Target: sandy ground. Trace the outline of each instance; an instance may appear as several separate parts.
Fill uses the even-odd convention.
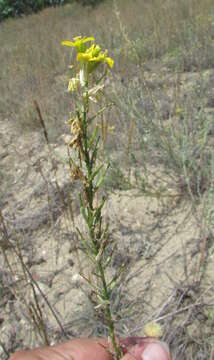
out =
[[[29,279],[29,274],[21,268],[12,246],[21,251],[24,261],[32,276],[36,280],[40,290],[36,289],[36,296],[43,312],[43,320],[52,343],[65,338],[56,320],[56,315],[68,337],[84,335],[97,335],[106,333],[106,328],[96,315],[87,297],[88,289],[84,282],[75,280],[81,269],[83,274],[90,270],[87,261],[80,251],[74,226],[84,228],[77,201],[78,184],[70,184],[65,144],[62,139],[52,147],[54,151],[54,164],[50,159],[49,151],[40,131],[17,136],[16,129],[11,119],[0,120],[1,200],[1,208],[5,221],[11,246],[7,242],[2,230],[2,250],[0,254],[0,322],[1,342],[8,352],[21,348],[43,344],[42,331],[36,327],[32,320],[32,313],[35,309],[35,301]],[[112,266],[109,270],[109,277],[124,263],[126,268],[119,286],[113,295],[112,304],[118,333],[126,336],[130,334],[143,334],[143,327],[146,322],[157,319],[163,327],[163,338],[173,345],[176,341],[176,337],[180,336],[174,355],[176,359],[192,359],[183,354],[182,337],[188,337],[193,342],[202,329],[199,325],[203,323],[203,333],[210,337],[209,329],[213,321],[212,310],[208,310],[213,301],[213,248],[212,243],[207,240],[206,253],[207,262],[204,271],[203,283],[198,286],[198,274],[202,242],[201,226],[196,214],[200,214],[200,209],[193,214],[190,202],[184,198],[179,201],[174,190],[169,191],[170,196],[157,198],[148,196],[137,188],[133,179],[136,168],[132,166],[131,173],[132,189],[108,191],[108,198],[104,210],[104,220],[110,224],[109,232],[116,245]],[[75,225],[71,221],[68,204],[68,194],[73,199],[72,203]],[[203,340],[200,353],[196,359],[204,359],[203,346]],[[40,291],[52,306],[55,316],[50,310]],[[155,167],[152,171],[161,172],[161,168]],[[6,356],[4,350],[0,348],[1,356]],[[206,311],[202,310],[205,303]],[[138,167],[138,172],[144,172]],[[8,264],[12,267],[9,271]]]

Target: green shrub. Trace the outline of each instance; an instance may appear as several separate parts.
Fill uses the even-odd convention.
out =
[[[84,6],[93,6],[93,7],[97,5],[103,1],[104,0],[77,0],[78,3]]]
[[[39,11],[45,7],[49,6],[53,6],[62,5],[69,1],[67,0],[0,0],[0,21],[6,18],[11,17],[22,15],[24,14],[28,14]]]
[[[75,0],[0,0],[0,21],[5,19],[9,17],[13,17],[18,16],[25,14],[28,14],[39,11],[46,7],[50,6],[54,6],[63,5],[66,3],[70,3],[74,1]],[[94,6],[103,1],[104,0],[76,0],[76,2],[84,6]]]

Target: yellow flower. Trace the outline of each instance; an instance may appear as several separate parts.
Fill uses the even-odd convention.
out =
[[[157,323],[153,322],[149,322],[151,323],[147,323],[144,328],[144,334],[149,337],[151,337],[160,338],[162,335],[162,330],[161,326]]]
[[[62,45],[71,47],[75,47],[76,48],[78,53],[84,53],[87,49],[86,43],[95,40],[94,37],[87,37],[77,36],[79,37],[74,37],[74,41],[70,41],[68,40],[62,41]]]
[[[77,56],[77,60],[84,63],[88,64],[88,73],[91,73],[99,64],[103,63],[107,63],[109,67],[111,67],[112,68],[114,64],[114,60],[111,58],[107,56],[107,51],[103,52],[101,52],[101,50],[100,46],[94,44],[83,53],[78,53]]]
[[[62,45],[73,47],[75,47],[77,51],[77,59],[80,63],[80,76],[79,74],[80,83],[83,87],[86,82],[89,74],[93,72],[101,63],[106,63],[111,69],[114,64],[114,60],[110,57],[107,56],[107,50],[102,53],[100,45],[93,44],[87,48],[86,42],[90,42],[95,40],[94,37],[84,37],[78,36],[73,39],[74,41],[67,40],[62,42]],[[72,81],[70,84],[69,88],[72,92],[76,84]]]
[[[78,61],[89,62],[91,58],[95,57],[99,55],[101,51],[100,47],[97,45],[94,44],[92,45],[83,53],[78,53],[77,55],[77,59]]]
[[[114,60],[112,58],[108,57],[107,57],[105,53],[103,53],[99,54],[99,55],[95,57],[90,57],[92,58],[88,61],[98,63],[105,62],[112,68],[114,64]]]

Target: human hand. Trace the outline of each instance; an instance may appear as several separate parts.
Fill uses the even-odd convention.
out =
[[[43,347],[31,350],[23,351],[19,351],[12,355],[9,360],[112,360],[112,356],[108,350],[109,346],[107,340],[98,338],[94,339],[80,338],[82,339],[75,339],[64,343],[49,347]],[[122,339],[120,342],[122,346],[124,353],[122,360],[170,360],[171,358],[167,344],[164,343],[154,338],[142,337],[129,337],[131,338]]]

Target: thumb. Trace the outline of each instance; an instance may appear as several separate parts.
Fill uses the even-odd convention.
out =
[[[149,342],[146,344],[141,345],[139,344],[129,348],[128,352],[123,356],[122,360],[170,360],[171,358],[168,346],[166,343],[157,340],[153,342]]]

